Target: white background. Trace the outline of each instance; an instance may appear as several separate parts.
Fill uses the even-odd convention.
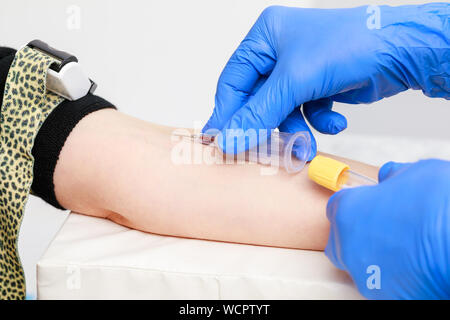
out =
[[[53,46],[75,54],[89,74],[99,85],[98,93],[117,105],[121,111],[149,121],[174,126],[192,127],[195,121],[206,122],[213,108],[215,87],[221,70],[229,57],[265,7],[272,4],[309,7],[329,7],[363,5],[365,1],[330,1],[205,0],[179,1],[172,0],[148,1],[129,0],[125,1],[59,0],[17,0],[3,2],[0,14],[0,44],[17,48],[35,38],[41,39]],[[335,109],[347,116],[349,125],[347,132],[351,134],[373,134],[397,137],[426,138],[450,140],[449,124],[450,110],[448,101],[426,98],[419,92],[410,91],[373,104],[360,106],[337,105]],[[32,198],[28,205],[21,233],[20,244],[21,256],[26,268],[29,293],[34,294],[35,278],[35,263],[67,214],[54,209],[37,199]],[[80,10],[80,27],[73,29],[73,8]],[[420,1],[384,1],[389,4],[416,3]],[[383,3],[383,1],[371,1],[371,3]]]

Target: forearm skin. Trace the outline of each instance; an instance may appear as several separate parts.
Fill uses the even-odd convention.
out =
[[[308,180],[306,170],[291,176],[282,170],[273,175],[261,175],[261,166],[255,164],[225,165],[187,164],[175,165],[171,158],[171,151],[174,145],[171,139],[172,128],[154,125],[111,110],[101,110],[86,116],[74,129],[65,144],[55,170],[55,187],[58,200],[63,206],[76,212],[106,218],[132,228],[157,234],[269,246],[322,250],[326,245],[329,225],[325,214],[327,201],[332,193]],[[351,161],[354,168],[374,177],[377,172],[376,168]]]

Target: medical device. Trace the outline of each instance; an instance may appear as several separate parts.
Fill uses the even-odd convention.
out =
[[[93,93],[97,87],[96,83],[86,76],[76,57],[66,52],[60,51],[51,47],[46,43],[40,40],[33,40],[27,44],[27,46],[34,49],[42,52],[56,59],[58,62],[51,65],[47,73],[46,85],[48,90],[53,92],[69,100],[76,100],[83,97],[89,93]]]
[[[349,188],[367,185],[373,185],[377,184],[377,181],[350,169],[348,165],[340,161],[319,155],[317,155],[311,162],[309,166],[308,173],[309,178],[318,184],[333,191],[338,191],[345,188]]]
[[[175,133],[175,135],[188,138],[194,142],[213,146],[217,150],[219,155],[225,159],[240,160],[262,164],[285,169],[289,173],[296,173],[302,170],[309,159],[311,151],[311,139],[308,132],[287,133],[270,130],[267,135],[261,136],[246,135],[247,142],[253,138],[257,141],[259,138],[259,143],[249,143],[250,147],[244,152],[236,154],[224,154],[218,144],[218,137],[202,133],[189,135],[179,134]]]

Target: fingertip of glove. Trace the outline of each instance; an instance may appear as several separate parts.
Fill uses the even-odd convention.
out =
[[[336,112],[336,116],[333,117],[330,122],[328,128],[328,132],[326,133],[334,135],[339,133],[346,129],[347,127],[347,121],[345,117],[337,113]]]
[[[378,176],[378,180],[381,182],[387,178],[391,169],[394,164],[395,163],[391,161],[386,163],[379,169]]]
[[[308,119],[315,129],[321,133],[333,135],[339,133],[347,128],[347,119],[342,115],[336,112],[326,110],[328,111],[323,111],[319,113],[316,113],[314,118],[310,118]]]
[[[378,174],[378,178],[379,182],[381,182],[389,178],[395,174],[399,169],[404,167],[405,165],[404,163],[400,163],[392,161],[385,163],[379,170]]]

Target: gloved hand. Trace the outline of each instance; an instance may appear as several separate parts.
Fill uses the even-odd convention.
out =
[[[387,163],[379,171],[379,184],[375,186],[346,189],[336,193],[330,198],[327,209],[327,216],[331,223],[330,235],[325,253],[335,266],[350,273],[360,292],[367,298],[390,299],[450,299],[450,162],[439,160],[425,160],[411,164]]]
[[[345,117],[331,110],[333,101],[349,103],[370,103],[398,93],[409,88],[420,89],[428,96],[450,98],[450,3],[435,3],[425,5],[392,7],[386,6],[328,10],[279,7],[270,7],[265,10],[230,59],[219,79],[215,100],[215,109],[203,131],[213,128],[221,130],[225,139],[224,129],[273,129],[279,127],[280,131],[292,132],[309,130],[300,109],[303,103],[303,113],[313,127],[322,133],[335,134],[345,129],[347,125]],[[233,146],[225,146],[224,151],[233,153]],[[236,152],[243,151],[244,146],[238,146]],[[315,142],[313,138],[313,152],[311,156],[315,155]],[[223,141],[219,138],[219,145],[223,148]]]

